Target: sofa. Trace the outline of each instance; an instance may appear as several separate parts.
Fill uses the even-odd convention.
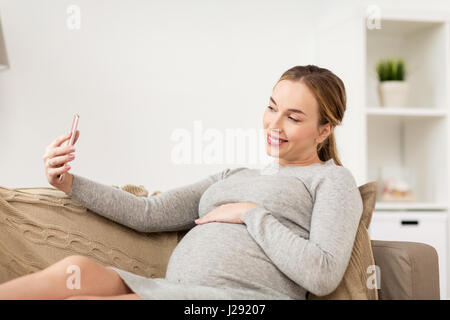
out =
[[[96,214],[75,201],[59,190],[47,187],[11,188],[0,186],[0,283],[43,269],[69,255],[79,254],[86,256],[102,265],[111,265],[146,277],[164,278],[171,252],[189,230],[152,233],[141,233]],[[413,242],[371,240],[368,250],[354,247],[354,252],[367,251],[368,263],[350,270],[351,262],[342,282],[351,276],[364,282],[366,266],[375,264],[379,269],[376,273],[376,295],[357,295],[349,294],[331,295],[322,299],[373,299],[394,300],[417,299],[439,299],[439,284],[438,261],[436,249],[426,244]],[[377,184],[373,182],[360,187],[368,215],[365,222],[368,227],[375,203]],[[143,186],[125,185],[115,187],[138,196],[148,196],[148,192]],[[161,191],[155,191],[149,196],[155,196]]]
[[[436,251],[432,246],[423,243],[402,241],[391,241],[371,240],[372,249],[374,254],[375,264],[379,266],[381,271],[381,283],[379,293],[380,300],[440,300],[440,295],[438,261],[438,256]]]

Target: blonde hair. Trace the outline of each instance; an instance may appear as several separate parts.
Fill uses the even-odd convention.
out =
[[[346,109],[346,96],[345,87],[341,79],[329,70],[313,65],[307,65],[305,66],[295,66],[284,72],[275,85],[279,82],[283,80],[299,81],[305,84],[313,93],[319,105],[319,115],[318,128],[323,125],[329,123],[332,125],[332,129],[341,123]],[[337,151],[334,130],[332,130],[328,137],[323,141],[317,145],[317,149],[318,155],[321,161],[326,161],[332,158],[337,165],[342,166]]]

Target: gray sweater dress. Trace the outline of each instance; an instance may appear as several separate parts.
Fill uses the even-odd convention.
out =
[[[192,184],[176,188],[148,197],[138,197],[125,191],[93,181],[75,174],[70,196],[91,210],[107,218],[141,232],[156,232],[186,230],[192,228],[174,249],[169,261],[165,278],[148,278],[110,266],[106,267],[116,271],[128,286],[143,299],[203,299],[207,300],[248,299],[285,299],[304,300],[308,291],[318,296],[329,294],[336,289],[342,278],[349,262],[363,208],[362,199],[354,177],[348,169],[337,165],[330,159],[324,163],[305,166],[279,166],[273,162],[260,170],[242,167],[220,171]],[[244,224],[217,222],[196,225],[194,221],[220,205],[234,202],[253,202],[259,204],[242,215]]]

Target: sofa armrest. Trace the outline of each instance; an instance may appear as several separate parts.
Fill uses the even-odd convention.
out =
[[[395,241],[371,240],[375,263],[380,269],[381,287],[379,290],[379,298],[385,300],[416,300],[414,299],[427,300],[431,299],[440,300],[438,257],[436,250],[431,246],[427,244],[415,242]]]

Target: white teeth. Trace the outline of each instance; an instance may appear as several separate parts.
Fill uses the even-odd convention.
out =
[[[272,139],[269,135],[269,138],[270,142],[274,143],[279,144],[285,141],[277,140]]]

